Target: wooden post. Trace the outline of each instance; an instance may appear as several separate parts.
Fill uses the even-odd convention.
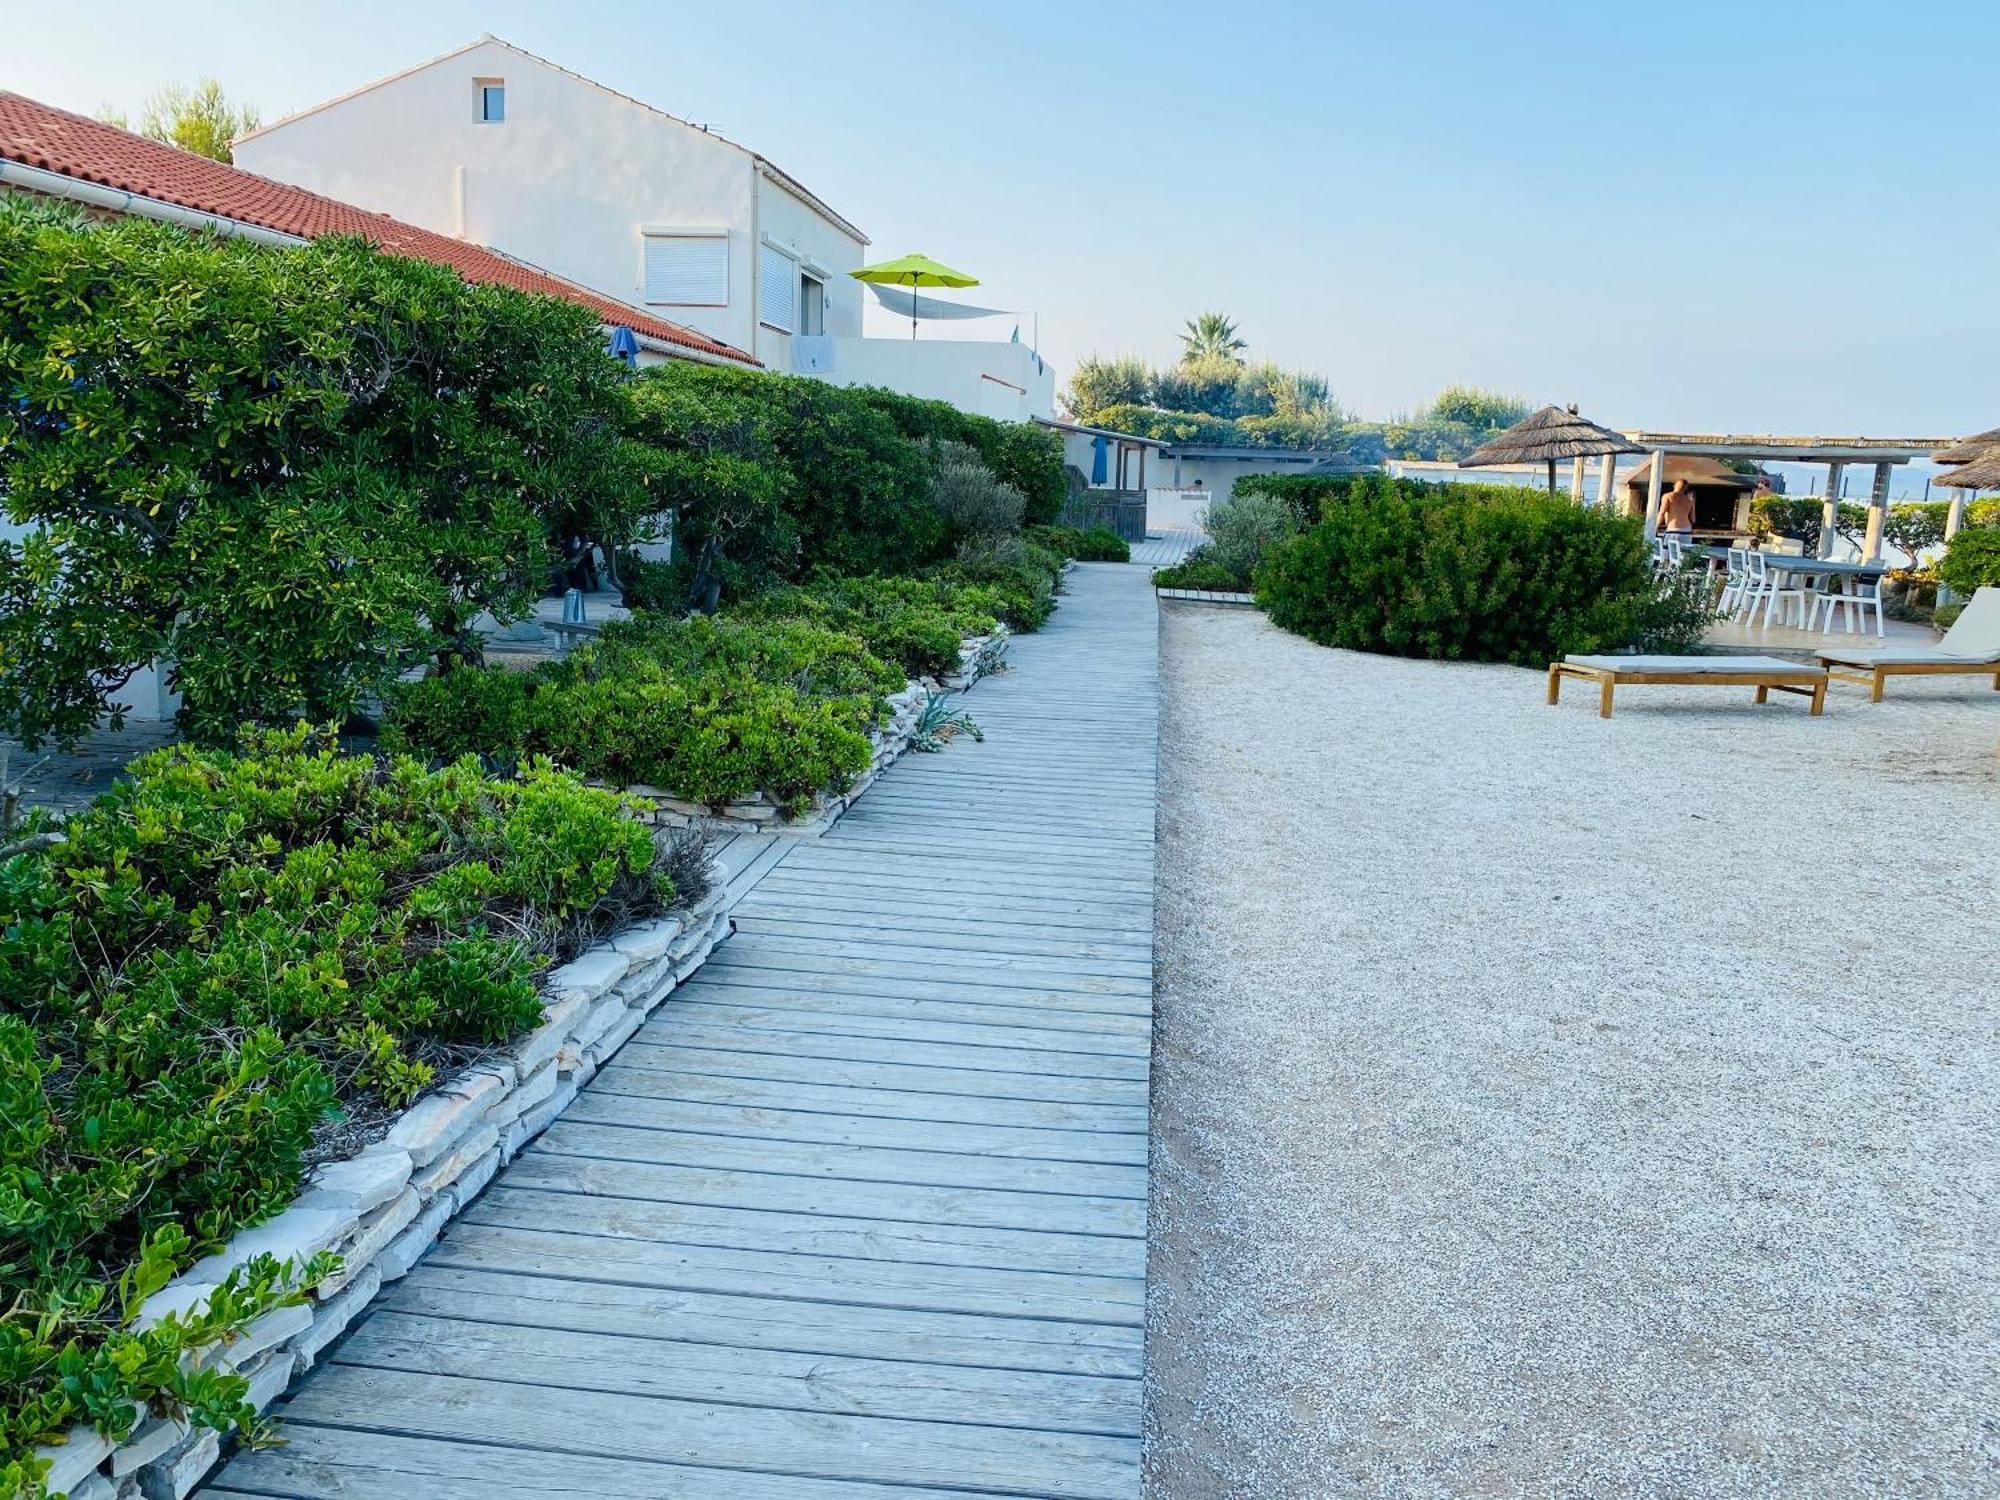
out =
[[[1142,496],[1146,489],[1146,470],[1147,450],[1142,445],[1138,450],[1138,478],[1137,487]]]
[[[1967,492],[1961,489],[1954,489],[1949,500],[1944,532],[1947,542],[1962,529]]]
[[[1571,500],[1580,507],[1586,504],[1584,489],[1587,458],[1579,456],[1573,459],[1571,477]]]
[[[1820,558],[1832,558],[1837,532],[1838,506],[1845,465],[1840,462],[1829,462],[1827,483],[1823,499],[1821,529],[1817,554]]]
[[[1881,558],[1884,526],[1893,464],[1879,461],[1875,466],[1867,520],[1863,553],[1864,560],[1872,562]]]
[[[1657,536],[1663,491],[1663,483],[1666,454],[1664,450],[1656,449],[1652,453],[1646,512],[1644,520],[1644,533],[1647,540],[1651,541]]]
[[[1611,512],[1618,508],[1615,502],[1615,484],[1616,454],[1606,454],[1601,457],[1597,501],[1599,508],[1607,512]]]

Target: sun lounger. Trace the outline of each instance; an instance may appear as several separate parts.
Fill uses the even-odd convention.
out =
[[[1766,703],[1772,689],[1811,698],[1811,715],[1822,714],[1828,674],[1824,669],[1768,656],[1571,655],[1548,668],[1548,704],[1558,704],[1564,678],[1575,678],[1597,684],[1600,694],[1600,716],[1608,719],[1612,714],[1614,687],[1630,685],[1753,686],[1756,704]]]
[[[1871,687],[1871,702],[1881,702],[1889,675],[1993,675],[1995,688],[2000,690],[2000,587],[1983,587],[1977,591],[1937,646],[1866,651],[1843,649],[1822,650],[1817,655],[1833,677]]]

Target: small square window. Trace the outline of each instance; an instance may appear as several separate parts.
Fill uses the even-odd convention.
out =
[[[505,120],[506,96],[504,81],[496,79],[475,79],[475,97],[476,119],[482,123],[500,123]]]

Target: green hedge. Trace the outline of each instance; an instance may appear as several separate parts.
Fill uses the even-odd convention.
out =
[[[336,720],[411,665],[455,649],[479,613],[521,614],[548,582],[553,536],[618,534],[645,508],[638,453],[624,438],[623,367],[606,355],[594,313],[567,302],[463,282],[450,268],[378,253],[354,239],[281,250],[132,219],[92,227],[13,198],[0,207],[0,509],[28,534],[0,545],[0,734],[68,742],[90,731],[134,669],[165,655],[189,733],[225,741],[242,721]]]
[[[1938,580],[1959,595],[1969,598],[1977,588],[2000,586],[2000,529],[1981,528],[1960,531],[1952,540],[1936,568]]]
[[[1080,561],[1127,562],[1131,561],[1129,544],[1104,525],[1081,528],[1046,525],[1030,527],[1025,534],[1029,541],[1059,556]]]
[[[1005,610],[1005,602],[992,586],[950,583],[936,578],[830,578],[801,586],[773,590],[730,608],[730,619],[804,621],[860,639],[871,653],[893,664],[909,678],[940,677],[957,669],[962,640],[992,633]]]
[[[81,1420],[121,1438],[144,1411],[186,1414],[210,1426],[250,1425],[244,1379],[182,1361],[183,1352],[234,1332],[330,1269],[324,1260],[293,1278],[265,1259],[232,1278],[203,1317],[133,1330],[136,1306],[174,1274],[293,1199],[314,1136],[342,1111],[380,1114],[405,1103],[442,1072],[539,1022],[538,974],[626,917],[660,909],[676,896],[649,831],[616,798],[539,764],[498,780],[467,761],[430,771],[413,761],[342,756],[299,731],[256,738],[235,754],[176,747],[137,760],[110,793],[62,826],[66,842],[0,862],[0,966],[9,998],[0,1022],[0,1306],[0,1495],[38,1492],[30,1451]]]
[[[1651,638],[1658,644],[1689,644],[1706,620],[1677,586],[1657,587],[1639,524],[1528,490],[1497,487],[1494,494],[1468,494],[1459,486],[1358,483],[1314,525],[1270,554],[1257,577],[1257,595],[1275,623],[1323,644],[1398,655],[1542,665],[1567,653],[1621,649]]]
[[[1060,441],[1050,430],[965,414],[947,405],[868,388],[843,388],[818,380],[676,362],[645,371],[633,386],[634,436],[650,450],[653,501],[679,511],[678,545],[690,559],[710,553],[725,596],[736,597],[822,569],[848,574],[908,571],[945,559],[954,540],[931,498],[933,444],[950,441],[972,447],[998,479],[1023,493],[1028,522],[1054,519],[1066,491]]]
[[[655,786],[687,800],[719,806],[765,792],[792,812],[801,812],[822,792],[844,790],[867,766],[872,752],[868,734],[881,715],[883,697],[905,686],[901,668],[874,656],[858,638],[797,620],[738,622],[705,617],[682,620],[647,617],[607,629],[601,640],[523,674],[499,668],[465,669],[403,685],[391,698],[387,743],[444,760],[475,753],[504,762],[542,755],[606,784]]]

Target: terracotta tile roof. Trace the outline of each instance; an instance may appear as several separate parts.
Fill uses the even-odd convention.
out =
[[[628,326],[642,338],[752,365],[760,363],[744,351],[481,246],[457,240],[331,198],[203,158],[0,89],[0,159],[306,239],[334,233],[362,235],[384,251],[449,265],[468,281],[557,296],[592,309],[608,324]]]

